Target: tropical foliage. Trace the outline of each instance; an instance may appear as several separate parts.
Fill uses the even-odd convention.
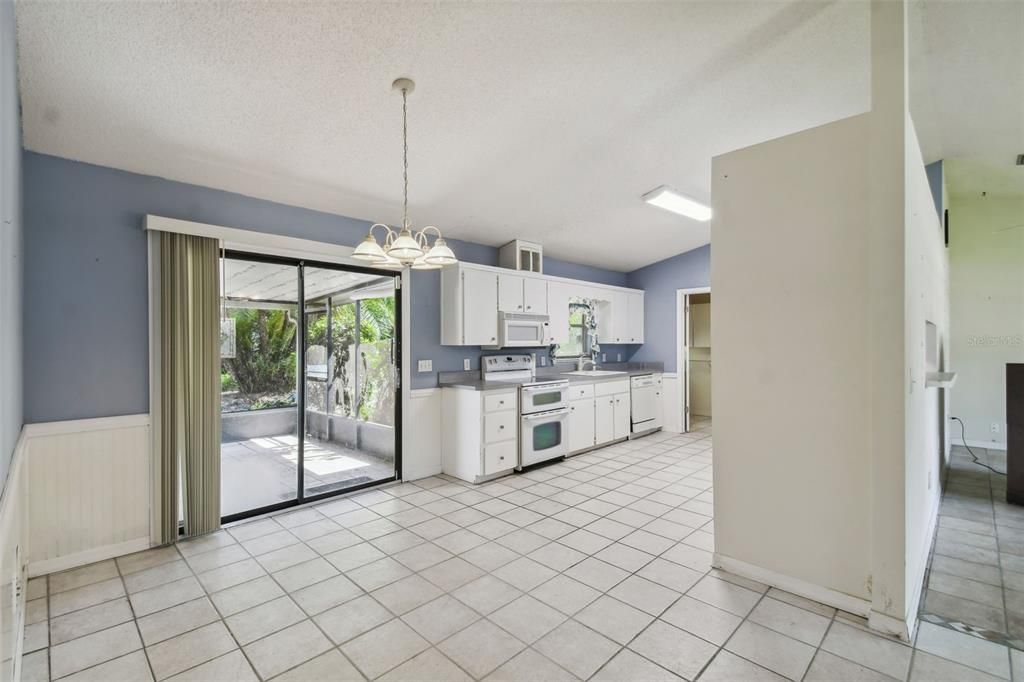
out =
[[[230,375],[226,381],[222,375],[222,386],[234,384],[239,392],[248,397],[255,399],[272,394],[287,393],[295,388],[295,350],[296,322],[291,310],[276,309],[236,308],[228,310],[228,314],[235,319],[236,331],[236,342],[235,357],[222,359],[222,371]]]
[[[308,374],[306,401],[308,409],[327,411],[329,395],[331,412],[380,424],[393,425],[394,403],[395,300],[392,296],[359,300],[359,329],[356,335],[356,302],[332,306],[329,344],[326,312],[307,313],[306,339]],[[236,323],[235,357],[222,359],[221,387],[225,395],[225,411],[230,411],[294,405],[296,380],[296,323],[293,310],[239,308],[227,310]],[[333,354],[329,363],[325,353],[329,346]],[[358,374],[358,396],[355,383]]]
[[[332,330],[331,348],[333,353],[332,374],[329,387],[318,382],[310,382],[307,395],[307,404],[311,409],[327,410],[326,397],[330,390],[330,412],[381,424],[392,425],[394,410],[394,382],[392,356],[395,333],[395,300],[392,296],[359,300],[359,339],[356,345],[356,303],[346,303],[332,308],[331,323]],[[327,347],[327,314],[318,314],[311,317],[307,329],[308,348],[314,346]],[[358,397],[356,393],[355,379],[358,373]]]

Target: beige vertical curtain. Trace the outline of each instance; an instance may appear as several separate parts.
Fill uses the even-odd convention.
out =
[[[161,281],[161,466],[162,470],[161,537],[165,544],[178,539],[178,485],[180,476],[185,536],[198,535],[216,530],[220,524],[220,333],[218,258],[218,241],[208,238],[162,231],[160,239]]]

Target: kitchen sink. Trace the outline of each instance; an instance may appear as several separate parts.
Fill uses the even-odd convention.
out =
[[[590,376],[594,377],[627,374],[625,371],[603,370],[578,370],[576,371],[565,372],[563,374],[579,376]]]

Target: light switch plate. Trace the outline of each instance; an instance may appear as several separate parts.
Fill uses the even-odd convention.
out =
[[[463,366],[465,371],[469,371],[471,368],[470,358],[465,358],[463,362]]]
[[[602,357],[601,360],[602,362],[606,362],[607,358],[607,354],[606,353],[602,353]]]
[[[546,366],[547,362],[547,360],[546,356],[541,355],[540,357],[539,355],[540,361],[540,365],[542,366]]]
[[[617,361],[621,363],[622,357],[621,353],[617,353]]]
[[[418,360],[418,372],[432,372],[432,360]]]

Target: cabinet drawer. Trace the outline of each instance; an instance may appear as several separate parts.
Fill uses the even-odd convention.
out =
[[[516,394],[513,392],[497,393],[494,394],[488,393],[484,395],[484,410],[486,413],[509,410],[513,412],[516,408]]]
[[[576,400],[582,398],[590,398],[594,397],[594,384],[584,384],[580,385],[574,384],[570,384],[568,391],[568,400]]]
[[[630,383],[629,379],[617,380],[603,382],[596,384],[596,395],[601,396],[612,395],[617,393],[630,392]]]
[[[484,437],[485,443],[492,443],[516,438],[516,412],[508,411],[510,412],[498,412],[485,415],[484,420]]]
[[[486,446],[484,450],[484,475],[489,475],[514,468],[517,464],[517,454],[516,441],[513,440]]]

